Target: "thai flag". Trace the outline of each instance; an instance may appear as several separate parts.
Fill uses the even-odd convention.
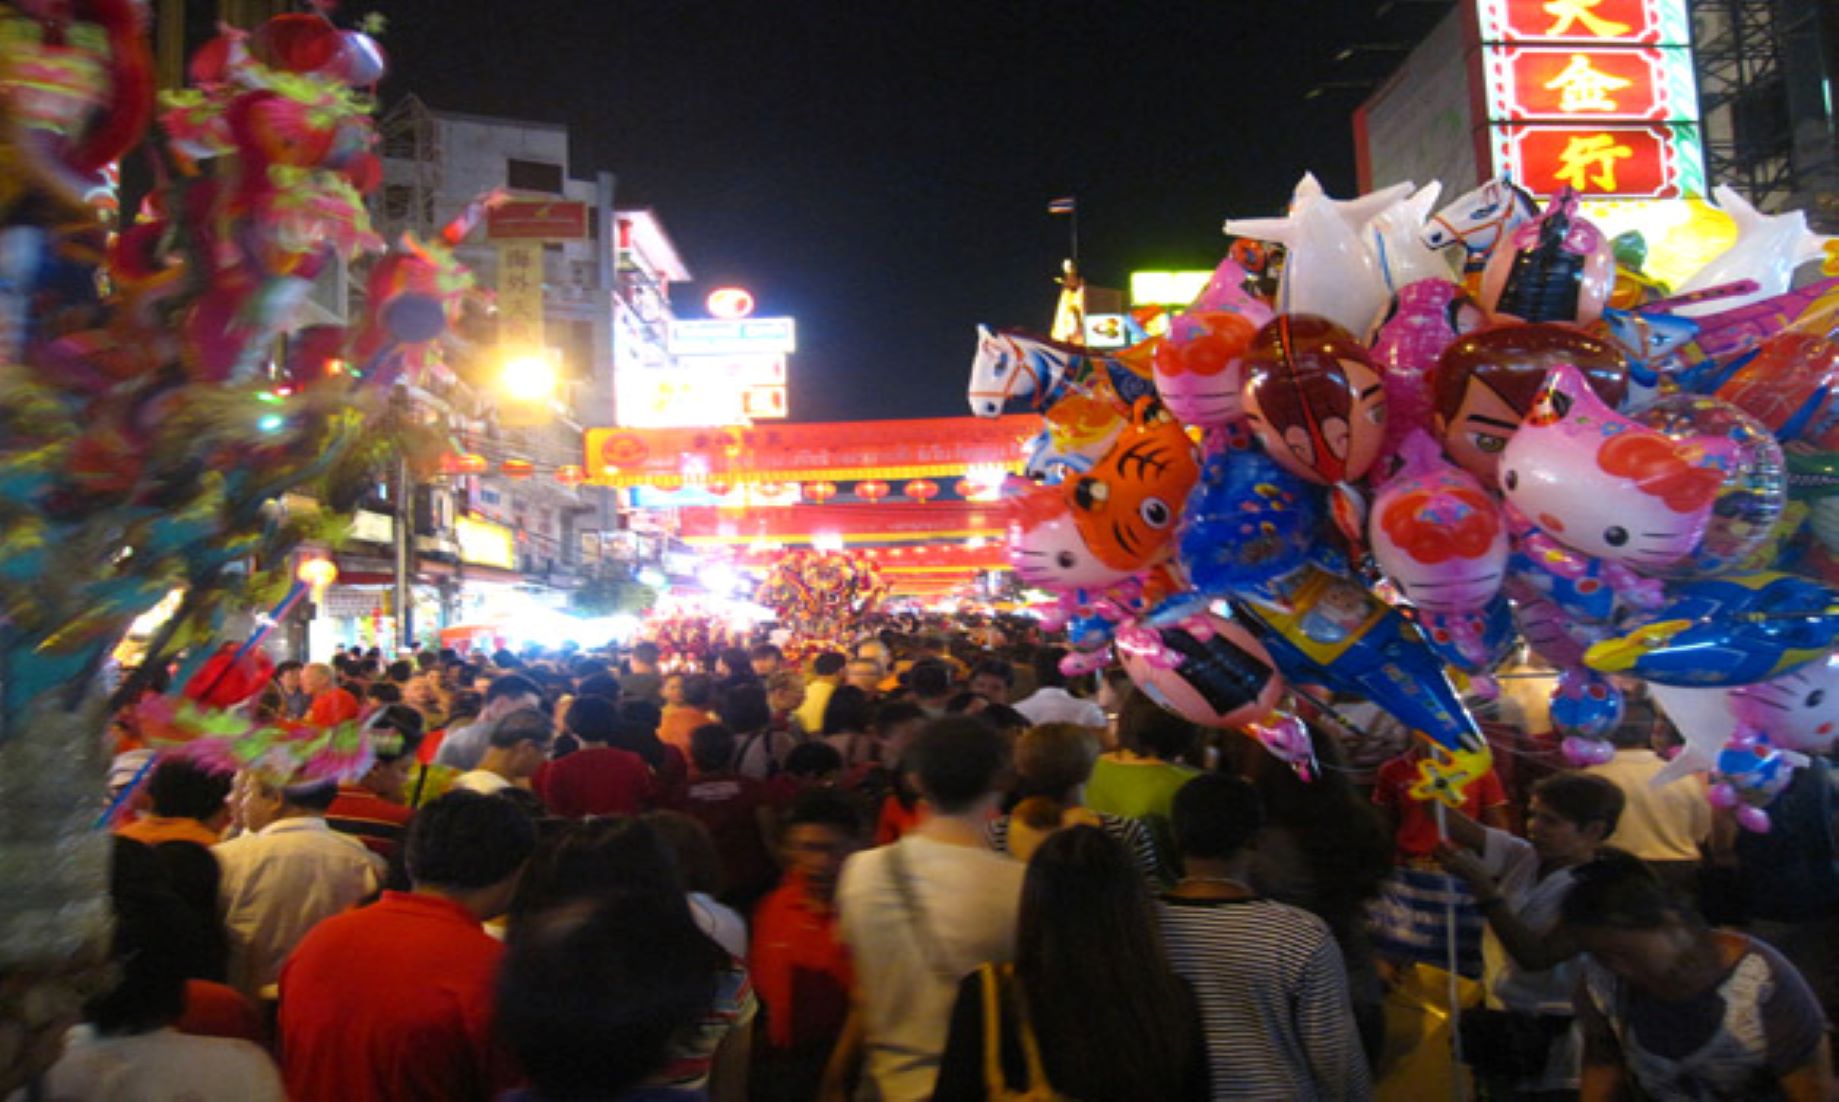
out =
[[[1076,213],[1076,198],[1068,196],[1051,200],[1048,206],[1048,213],[1058,215],[1070,215]]]

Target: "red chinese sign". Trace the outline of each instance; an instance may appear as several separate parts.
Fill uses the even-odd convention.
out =
[[[1658,48],[1582,50],[1540,47],[1511,47],[1492,51],[1489,59],[1492,113],[1497,120],[1607,118],[1658,122],[1691,115],[1692,104],[1676,102],[1680,97],[1669,95],[1668,52]],[[1690,61],[1679,57],[1686,68],[1686,80],[1690,80]]]
[[[1689,44],[1681,0],[1477,0],[1482,42],[1564,41],[1626,44],[1630,45]]]
[[[607,485],[673,488],[722,480],[732,483],[772,483],[957,477],[971,467],[1018,468],[1022,442],[1039,432],[1038,416],[1013,415],[994,419],[950,418],[778,425],[770,427],[711,429],[679,428],[592,428],[584,432],[585,466],[590,478]]]
[[[1679,198],[1681,194],[1671,126],[1660,125],[1644,127],[1531,127],[1507,126],[1495,128],[1496,155],[1516,166],[1516,179],[1535,194],[1554,194],[1567,185],[1587,197],[1624,197]]]
[[[545,200],[511,200],[488,210],[487,223],[488,238],[492,240],[547,241],[581,240],[588,236],[588,210],[586,202]]]

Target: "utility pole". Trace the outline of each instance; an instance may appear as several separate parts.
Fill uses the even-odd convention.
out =
[[[407,455],[399,448],[391,493],[395,507],[393,525],[396,621],[399,649],[413,650],[415,639],[413,620],[414,522],[413,484]],[[390,413],[399,444],[406,434],[411,406],[407,387],[399,385],[392,391]]]

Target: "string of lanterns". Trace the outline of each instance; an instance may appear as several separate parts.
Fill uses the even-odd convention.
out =
[[[483,455],[469,452],[448,452],[440,456],[438,470],[441,475],[460,476],[497,474],[515,480],[526,480],[547,472],[560,484],[571,487],[583,484],[587,479],[584,467],[577,464],[540,464],[529,459],[509,458],[494,462]],[[944,490],[938,482],[930,479],[913,479],[900,486],[900,496],[924,504],[940,497]],[[830,481],[800,483],[797,488],[799,497],[812,504],[825,504],[843,493],[837,483]],[[894,487],[882,480],[865,480],[854,483],[853,494],[860,500],[874,503],[894,496]],[[959,496],[968,499],[987,491],[987,486],[967,476],[957,480],[951,487]],[[701,484],[698,488],[711,495],[724,498],[738,488],[732,481],[716,479]],[[775,483],[760,483],[755,486],[766,497],[779,497],[790,487]]]

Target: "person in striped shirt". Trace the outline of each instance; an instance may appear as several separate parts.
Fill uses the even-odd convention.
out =
[[[1300,1101],[1368,1099],[1372,1094],[1371,1078],[1358,1041],[1342,956],[1326,924],[1306,911],[1264,899],[1250,886],[1248,844],[1263,824],[1257,789],[1241,778],[1209,774],[1194,778],[1176,793],[1170,818],[1184,876],[1157,906],[1171,967],[1196,990],[1207,1040],[1212,1096],[1215,1100],[1283,1098]]]

